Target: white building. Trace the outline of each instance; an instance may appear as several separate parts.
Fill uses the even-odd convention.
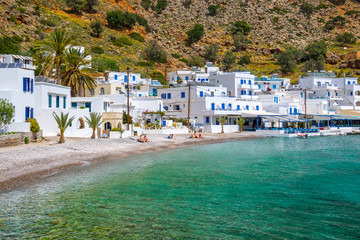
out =
[[[75,119],[65,132],[65,137],[91,137],[92,131],[86,123],[84,117],[89,117],[89,109],[77,109],[71,108],[71,101],[72,101],[70,93],[71,89],[68,87],[55,84],[53,80],[43,77],[37,77],[35,84],[35,116],[43,133],[44,136],[55,136],[60,133],[57,124],[53,116],[54,111],[58,116],[63,112],[64,114],[69,113],[69,117],[75,116]]]
[[[283,89],[284,90],[289,88],[290,86],[290,79],[285,78],[281,78],[276,74],[273,75],[269,77],[265,76],[261,76],[260,78],[255,78],[254,84],[257,85],[260,90],[264,92],[277,92],[281,90],[279,89]]]
[[[180,83],[196,82],[203,83],[208,83],[209,81],[209,77],[212,75],[216,75],[221,73],[218,67],[216,67],[213,63],[209,62],[207,62],[204,68],[200,68],[193,67],[189,70],[186,68],[182,70],[179,71],[169,72],[169,84]]]
[[[34,59],[30,57],[17,55],[0,55],[0,68],[21,68],[25,69],[34,70],[36,69],[36,66],[34,64]],[[7,67],[6,65],[7,63]]]
[[[9,68],[7,63],[4,65],[0,65],[0,98],[6,99],[14,105],[15,109],[15,116],[12,124],[8,125],[6,130],[9,132],[30,132],[30,123],[26,123],[27,118],[33,118],[34,114],[35,103],[34,90],[34,71],[21,68],[20,69],[20,65],[16,65],[16,68],[14,62],[14,67]]]

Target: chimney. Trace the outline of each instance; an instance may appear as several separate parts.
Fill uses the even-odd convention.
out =
[[[108,82],[109,78],[109,75],[110,71],[104,71],[104,74],[105,82]]]

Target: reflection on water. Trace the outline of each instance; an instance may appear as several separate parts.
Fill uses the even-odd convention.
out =
[[[137,156],[123,160],[115,160],[102,164],[82,167],[42,180],[35,184],[0,195],[0,239],[32,239],[41,237],[45,239],[135,239],[175,239],[192,238],[231,239],[268,238],[355,239],[359,238],[360,186],[360,138],[356,136],[345,137],[327,137],[304,139],[291,139],[275,138],[226,143],[182,149]]]

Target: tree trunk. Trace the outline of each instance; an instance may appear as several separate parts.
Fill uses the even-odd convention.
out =
[[[95,133],[96,129],[94,127],[93,129],[93,133],[91,137],[91,139],[95,139]]]
[[[59,143],[64,143],[65,142],[64,133],[62,130],[60,133],[60,136]]]
[[[56,69],[57,80],[57,84],[61,85],[61,61],[60,59]]]
[[[240,132],[243,132],[243,125],[240,125]]]
[[[224,125],[222,123],[221,127],[221,131],[222,135],[224,132],[224,126],[223,128]]]

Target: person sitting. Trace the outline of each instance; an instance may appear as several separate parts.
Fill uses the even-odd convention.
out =
[[[139,139],[138,140],[138,141],[143,143],[144,142],[143,135],[140,135]]]
[[[199,134],[198,138],[200,139],[204,139],[205,138],[201,135],[203,134]]]
[[[149,141],[146,136],[146,134],[143,139],[143,142],[149,142]]]
[[[173,141],[175,139],[174,134],[171,134],[170,136]]]

